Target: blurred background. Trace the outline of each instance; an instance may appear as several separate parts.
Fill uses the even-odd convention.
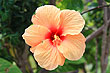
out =
[[[110,29],[110,3],[109,5],[110,0],[0,0],[0,73],[110,73]],[[24,32],[24,30],[32,24],[31,19],[32,16],[35,11],[39,6],[46,5],[46,4],[50,4],[55,5],[62,10],[63,9],[67,9],[76,10],[80,12],[84,18],[86,22],[86,24],[82,32],[86,38],[86,49],[84,55],[81,59],[76,61],[72,61],[66,60],[64,66],[60,66],[56,69],[52,71],[48,71],[39,67],[32,54],[29,50],[29,46],[25,44],[24,40],[22,39],[22,35]],[[93,10],[89,11],[85,11],[91,9],[93,8]]]

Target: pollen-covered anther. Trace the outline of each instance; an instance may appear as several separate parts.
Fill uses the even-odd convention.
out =
[[[54,36],[54,40],[52,41],[54,46],[56,46],[60,45],[60,44],[62,41],[59,36],[55,35]]]

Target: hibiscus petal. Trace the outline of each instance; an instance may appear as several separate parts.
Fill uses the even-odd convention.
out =
[[[37,7],[36,13],[32,16],[32,20],[33,24],[41,25],[45,26],[49,28],[56,27],[58,24],[60,20],[60,9],[59,9],[56,7],[52,5],[44,5],[46,6],[42,6],[38,8]]]
[[[43,26],[37,25],[32,25],[26,29],[24,34],[22,36],[26,43],[31,46],[33,47],[37,45],[42,42],[45,38],[45,35],[49,32],[51,31],[47,30],[49,29]],[[33,50],[32,49],[32,51],[33,51]]]
[[[60,17],[61,21],[60,20],[61,28],[63,28],[63,35],[70,34],[72,35],[79,34],[82,30],[84,26],[85,22],[83,18],[78,11],[70,10],[62,10],[61,13]]]
[[[85,50],[85,40],[86,40],[84,36],[82,35],[84,34],[79,33],[81,34],[75,35],[67,35],[65,38],[62,42],[60,46],[58,46],[59,51],[64,55],[64,57],[70,60],[77,60],[81,58],[82,57]]]
[[[52,70],[58,67],[58,65],[62,65],[61,66],[63,65],[65,60],[64,56],[60,53],[56,47],[52,46],[52,45],[49,40],[44,40],[46,41],[42,41],[44,42],[33,48],[36,48],[34,54],[35,59],[41,67],[47,69],[48,70]]]

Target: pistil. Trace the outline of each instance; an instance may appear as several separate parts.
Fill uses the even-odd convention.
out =
[[[59,36],[55,35],[54,36],[54,40],[52,41],[54,46],[56,46],[60,45],[60,44],[62,41]]]

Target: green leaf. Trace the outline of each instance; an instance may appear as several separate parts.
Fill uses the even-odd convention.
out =
[[[8,61],[2,58],[0,58],[0,73],[22,73],[18,67],[17,66],[12,64]]]
[[[15,65],[13,65],[9,67],[9,69],[8,73],[22,73],[19,68]]]
[[[81,68],[82,68],[84,62],[86,62],[85,58],[83,56],[82,58],[76,61],[71,61],[66,59],[66,60],[63,66],[59,66],[58,68],[51,72],[64,72],[75,71]]]
[[[0,59],[0,73],[3,69],[4,72],[11,64],[11,63],[1,58]]]
[[[2,16],[2,21],[6,21],[8,18],[8,13],[3,13]]]
[[[110,56],[108,56],[108,63],[106,73],[110,73]]]
[[[81,64],[87,61],[85,59],[83,56],[82,58],[76,61],[71,61],[66,59],[66,63],[75,64]]]
[[[64,72],[75,71],[76,69],[74,66],[66,63],[62,66],[59,66],[59,67],[52,71],[50,72]]]
[[[110,0],[105,0],[106,2],[110,2]]]
[[[71,9],[76,10],[81,12],[83,10],[84,6],[82,0],[62,0],[58,5],[57,3],[57,7],[61,8],[62,9],[70,9],[73,10]]]

